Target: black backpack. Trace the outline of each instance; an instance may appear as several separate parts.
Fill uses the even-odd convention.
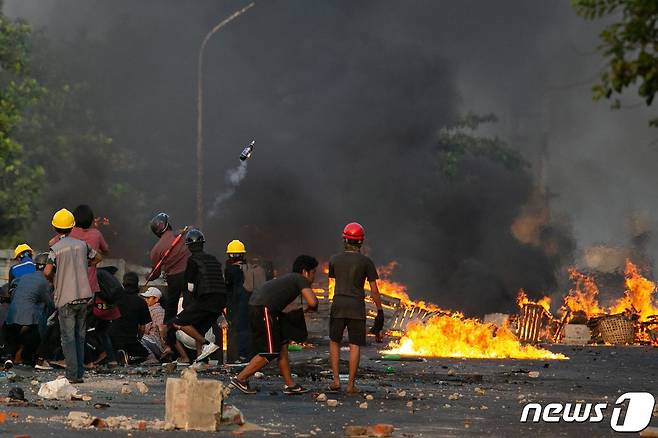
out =
[[[106,304],[113,304],[117,302],[125,291],[121,283],[113,274],[117,269],[113,267],[97,268],[97,277],[100,288],[99,296]]]

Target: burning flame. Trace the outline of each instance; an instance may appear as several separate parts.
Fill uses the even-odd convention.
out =
[[[522,345],[514,334],[507,327],[497,328],[492,325],[483,323],[475,319],[465,319],[457,315],[439,315],[431,318],[425,323],[412,322],[408,325],[406,334],[396,342],[392,342],[389,349],[386,353],[432,357],[452,357],[486,359],[569,359],[565,356],[530,345]]]
[[[574,283],[574,286],[564,298],[564,302],[567,307],[572,313],[580,311],[584,312],[588,318],[602,315],[606,311],[599,305],[598,298],[599,290],[593,278],[577,271],[573,266],[568,271],[571,279]]]
[[[394,270],[397,266],[397,262],[393,261],[385,265],[377,268],[378,272],[380,278],[377,283],[380,294],[389,297],[399,299],[402,306],[409,309],[411,307],[428,312],[438,312],[443,310],[434,304],[423,301],[414,301],[408,295],[406,286],[400,283],[390,280]],[[365,289],[369,291],[371,286],[366,282]]]
[[[539,305],[544,308],[549,315],[550,315],[551,298],[546,296],[542,297],[541,299],[536,302],[531,301],[523,289],[519,289],[517,296],[517,304],[519,308],[521,308],[529,304],[535,304]]]
[[[610,314],[623,313],[628,311],[638,314],[640,322],[649,320],[651,316],[658,315],[658,307],[655,303],[654,295],[656,290],[656,284],[642,276],[638,267],[627,259],[625,269],[625,283],[626,289],[623,296],[616,301],[610,309]]]

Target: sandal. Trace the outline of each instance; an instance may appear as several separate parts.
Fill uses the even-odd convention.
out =
[[[332,384],[331,384],[327,387],[326,392],[332,393],[336,393],[340,392],[341,388],[341,385],[335,386]]]

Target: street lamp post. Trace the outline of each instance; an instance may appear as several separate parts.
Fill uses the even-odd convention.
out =
[[[203,201],[203,131],[202,127],[203,111],[203,64],[205,47],[212,36],[223,27],[244,13],[256,4],[252,2],[223,20],[210,30],[205,36],[201,44],[198,57],[198,63],[197,102],[197,138],[196,151],[197,173],[197,185],[196,190],[197,212],[196,225],[201,228],[203,225],[204,214]]]

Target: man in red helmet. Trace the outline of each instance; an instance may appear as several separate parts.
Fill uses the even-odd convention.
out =
[[[366,332],[365,281],[369,281],[372,298],[378,310],[375,326],[381,332],[384,318],[380,296],[376,281],[379,277],[374,264],[371,259],[360,252],[365,236],[364,228],[359,224],[354,222],[347,225],[343,230],[344,250],[341,254],[334,255],[329,262],[329,278],[335,278],[335,288],[330,317],[330,361],[333,374],[333,381],[328,390],[337,392],[340,388],[339,367],[340,344],[346,327],[350,345],[349,371],[349,378],[346,390],[348,394],[356,394],[355,379],[360,359],[360,347],[366,344]]]

